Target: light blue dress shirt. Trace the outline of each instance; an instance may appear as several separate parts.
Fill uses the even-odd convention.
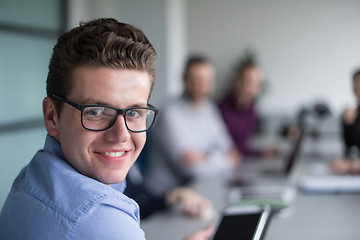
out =
[[[145,182],[150,189],[160,194],[164,194],[172,188],[181,184],[181,181],[174,172],[174,168],[181,172],[191,176],[195,179],[211,178],[230,173],[232,166],[232,161],[229,156],[231,149],[235,147],[218,110],[215,104],[210,100],[202,101],[195,109],[188,97],[182,96],[181,98],[168,102],[164,108],[151,137],[149,150],[149,157]],[[205,160],[189,167],[183,163],[183,153],[190,150],[205,154]]]
[[[8,240],[17,239],[46,240],[69,239],[74,240],[105,239],[145,239],[145,235],[139,225],[139,208],[136,202],[126,196],[122,193],[126,185],[125,181],[111,187],[81,174],[65,161],[60,145],[52,137],[47,136],[44,149],[39,151],[28,165],[20,173],[14,182],[12,188],[0,214],[0,239]]]

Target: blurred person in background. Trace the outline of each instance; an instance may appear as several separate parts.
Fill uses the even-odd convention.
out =
[[[341,116],[342,141],[344,145],[344,151],[343,158],[336,159],[330,162],[329,166],[334,172],[346,174],[351,173],[360,174],[359,149],[360,151],[360,69],[355,71],[352,77],[352,86],[354,94],[356,101],[356,108],[346,107]]]
[[[181,97],[169,102],[162,111],[160,118],[151,138],[149,157],[146,181],[153,190],[162,193],[172,188],[186,183],[192,179],[198,179],[228,174],[233,166],[240,162],[240,156],[227,131],[220,114],[215,104],[210,98],[211,93],[213,92],[215,79],[215,69],[211,61],[203,56],[191,56],[186,63],[183,77],[184,85],[184,91]]]
[[[279,153],[278,148],[272,146],[263,148],[252,146],[250,142],[251,137],[255,134],[260,120],[258,110],[256,106],[256,99],[261,90],[263,78],[262,73],[257,64],[253,61],[241,61],[239,66],[235,70],[234,74],[232,78],[232,83],[229,91],[223,98],[219,100],[218,105],[227,128],[239,152],[244,156],[258,156],[266,158],[276,157]]]

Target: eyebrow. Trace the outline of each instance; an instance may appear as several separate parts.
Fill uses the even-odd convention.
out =
[[[91,98],[89,98],[82,101],[82,105],[103,105],[107,106],[116,107],[112,105],[107,103],[100,100],[95,99]],[[148,103],[144,104],[146,105],[139,103],[135,103],[131,105],[126,107],[126,108],[133,107],[148,107]],[[118,108],[117,106],[116,108]]]

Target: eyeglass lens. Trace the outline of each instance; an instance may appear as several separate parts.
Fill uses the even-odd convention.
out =
[[[90,106],[92,107],[87,107],[83,109],[82,118],[82,122],[85,128],[93,130],[102,130],[107,128],[112,125],[115,120],[117,116],[117,110],[113,108],[102,106],[96,107],[98,106]],[[128,129],[132,131],[144,131],[150,128],[154,121],[155,117],[155,111],[150,109],[134,108],[130,108],[132,109],[127,109],[124,115],[125,122]]]

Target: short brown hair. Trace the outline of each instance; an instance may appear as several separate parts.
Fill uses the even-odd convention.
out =
[[[206,56],[202,55],[193,55],[188,58],[186,62],[184,71],[183,75],[183,79],[186,80],[189,76],[189,70],[193,65],[202,64],[212,64],[211,60]]]
[[[151,83],[151,91],[154,83],[156,67],[155,65],[156,57],[156,52],[146,36],[141,30],[129,24],[119,22],[112,18],[101,18],[86,23],[82,23],[77,27],[65,33],[60,36],[57,43],[53,49],[53,53],[50,60],[49,69],[47,80],[47,96],[51,97],[54,95],[65,97],[69,94],[72,88],[72,83],[71,79],[73,71],[76,67],[86,65],[98,67],[105,67],[146,71],[149,75]],[[60,113],[61,107],[61,102],[55,102],[57,112]]]

